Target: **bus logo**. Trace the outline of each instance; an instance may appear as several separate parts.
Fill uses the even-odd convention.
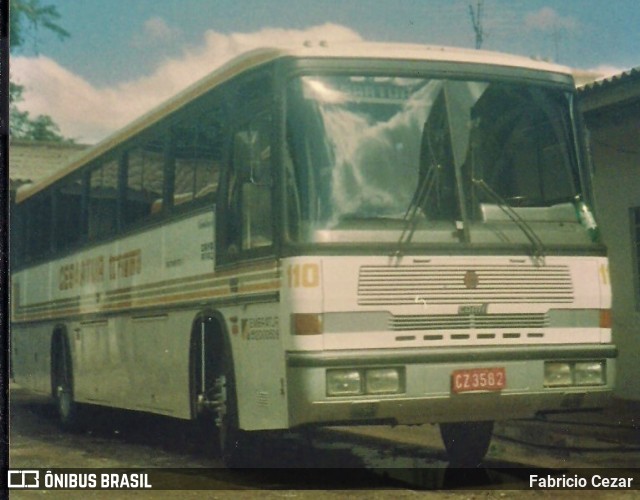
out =
[[[464,284],[467,289],[476,289],[479,283],[479,278],[476,272],[472,270],[469,270],[465,272],[464,279]]]
[[[24,489],[25,488],[39,488],[39,470],[9,470],[8,473],[7,483],[8,488]]]

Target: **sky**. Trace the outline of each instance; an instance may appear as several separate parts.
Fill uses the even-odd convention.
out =
[[[63,135],[86,145],[97,142],[238,54],[256,47],[301,44],[307,40],[404,42],[474,48],[475,36],[469,7],[477,8],[478,0],[41,0],[42,4],[55,6],[60,15],[59,24],[71,34],[63,41],[45,30],[34,31],[29,42],[11,54],[11,79],[25,86],[23,108],[33,116],[49,114],[59,126]],[[640,0],[484,0],[482,9],[483,49],[544,58],[575,68],[608,76],[640,65]]]

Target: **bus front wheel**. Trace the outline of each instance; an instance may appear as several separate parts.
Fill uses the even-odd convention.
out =
[[[230,468],[237,468],[246,466],[248,455],[247,433],[239,428],[237,397],[235,386],[235,378],[231,361],[228,356],[222,356],[219,375],[216,379],[217,407],[216,424],[218,428],[220,453],[225,465]]]
[[[494,421],[483,421],[481,422],[466,422],[444,423],[440,423],[440,432],[447,454],[449,461],[451,467],[478,467],[482,461],[488,450],[493,432]]]

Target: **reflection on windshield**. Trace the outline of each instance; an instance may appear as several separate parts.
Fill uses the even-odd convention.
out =
[[[462,238],[452,228],[459,227],[463,220],[475,231],[496,231],[496,225],[512,222],[502,217],[493,218],[495,199],[488,199],[485,190],[477,189],[477,181],[481,180],[524,219],[559,222],[558,213],[566,223],[566,212],[556,208],[565,205],[572,209],[573,200],[580,192],[577,164],[572,144],[568,100],[563,91],[510,83],[403,78],[345,76],[304,76],[292,80],[288,89],[286,174],[288,194],[287,214],[290,237],[302,241],[332,241],[329,233],[348,229],[351,235],[341,234],[339,241],[386,240],[385,231],[402,231],[403,219],[408,212],[417,212],[416,241],[460,242]],[[500,228],[500,241],[523,242],[518,228]],[[428,177],[429,186],[426,192],[422,185]]]

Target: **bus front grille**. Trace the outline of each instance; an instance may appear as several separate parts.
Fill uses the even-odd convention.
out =
[[[541,329],[549,326],[548,314],[533,313],[531,314],[491,314],[481,315],[477,314],[451,315],[395,315],[390,317],[389,326],[392,331],[470,329],[507,329],[511,328],[528,329]]]
[[[496,304],[513,303],[571,303],[573,299],[573,289],[570,272],[568,266],[513,266],[505,267],[484,265],[478,266],[434,265],[408,265],[404,266],[362,266],[359,271],[358,288],[358,305],[466,304],[492,303]]]

